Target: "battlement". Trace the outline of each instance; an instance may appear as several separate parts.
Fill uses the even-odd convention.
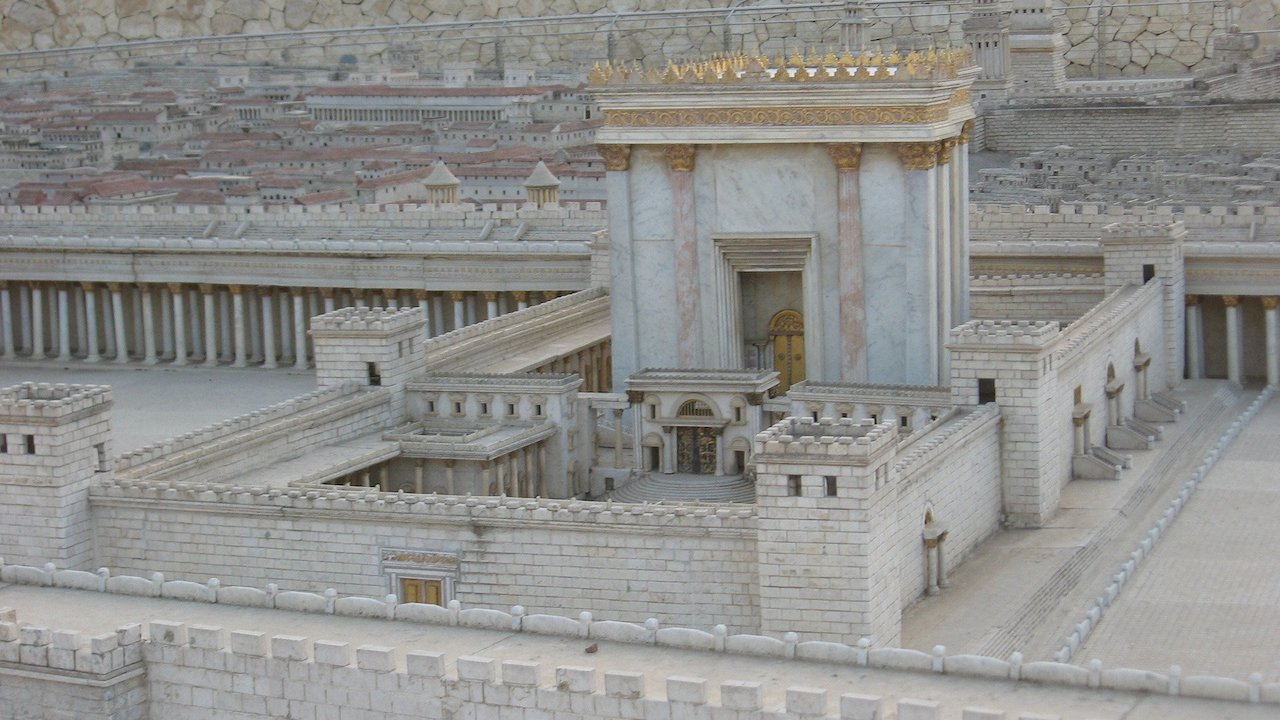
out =
[[[851,418],[823,418],[817,421],[810,418],[788,417],[755,437],[755,452],[757,457],[773,455],[796,456],[823,456],[853,461],[866,460],[897,442],[899,428],[895,419],[876,423],[870,419],[855,420]]]
[[[1119,221],[1105,225],[1102,229],[1102,243],[1117,242],[1152,241],[1163,242],[1174,241],[1184,238],[1187,232],[1185,223],[1181,221],[1169,222],[1148,222],[1140,221]]]
[[[949,346],[979,345],[986,346],[1023,346],[1027,348],[1044,348],[1056,340],[1060,332],[1059,323],[1046,321],[1006,320],[974,320],[951,330]]]
[[[311,319],[311,331],[314,336],[339,337],[349,334],[357,333],[363,335],[369,334],[390,335],[413,330],[421,327],[425,320],[420,309],[416,307],[407,307],[396,309],[389,309],[378,307],[365,307],[355,308],[350,307],[338,309]]]
[[[28,382],[0,389],[0,415],[11,421],[18,421],[39,424],[45,424],[93,410],[104,411],[112,405],[112,394],[110,386],[32,383]]]
[[[402,519],[407,522],[477,523],[519,521],[537,523],[586,523],[620,527],[687,528],[738,530],[755,530],[755,507],[700,504],[675,505],[642,503],[636,504],[566,500],[414,494],[351,490],[250,487],[223,483],[160,481],[119,478],[112,482],[92,489],[93,503],[120,503],[132,505],[141,501],[187,502],[236,506],[237,512],[249,506],[274,509],[289,508],[298,513],[311,511],[328,516],[335,514],[349,518],[355,514],[374,513],[382,520]]]

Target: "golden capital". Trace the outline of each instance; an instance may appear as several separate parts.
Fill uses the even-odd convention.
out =
[[[906,170],[929,170],[935,166],[941,143],[936,142],[923,142],[901,143],[897,144],[899,156]]]
[[[953,137],[944,139],[940,143],[940,147],[937,158],[938,165],[945,165],[951,162],[953,152],[959,143],[957,138]]]
[[[975,121],[971,119],[964,122],[959,137],[959,144],[969,144],[971,134],[975,126]]]
[[[512,295],[519,302],[527,302],[528,298],[528,291],[513,291]]]
[[[201,293],[205,295],[210,295],[214,293],[214,286],[211,284],[200,284],[199,287]]]
[[[420,302],[423,301],[428,300],[428,291],[424,289],[419,288],[414,290],[414,296],[416,300]]]
[[[1224,306],[1230,308],[1235,307],[1239,305],[1239,295],[1223,295],[1222,298]]]
[[[465,296],[464,292],[460,291],[451,291],[448,293],[450,297],[454,302],[459,302],[463,301]]]
[[[1193,294],[1187,294],[1184,298],[1185,305],[1189,307],[1198,306],[1200,302],[1200,296]]]
[[[122,290],[122,283],[118,282],[108,282],[106,284],[110,292],[115,293],[120,293]]]
[[[95,288],[95,284],[92,282],[81,282],[80,285],[83,291],[87,293],[92,293]],[[0,284],[0,289],[7,288],[7,283]]]
[[[491,291],[483,291],[481,294],[483,298],[487,302],[493,302],[497,300],[497,292]]]
[[[862,143],[837,143],[827,145],[827,149],[836,166],[838,171],[857,171],[860,166]]]
[[[1265,310],[1274,310],[1280,307],[1280,297],[1274,296],[1264,296],[1260,299]]]
[[[183,293],[183,285],[180,283],[168,283],[167,286],[171,294],[177,295]]]
[[[676,145],[669,145],[664,148],[664,154],[670,168],[673,172],[693,172],[696,152],[694,146],[689,144],[678,144]]]
[[[629,162],[631,151],[631,145],[615,144],[598,144],[597,150],[604,162],[605,169],[608,171],[625,171],[629,169]]]
[[[320,287],[319,290],[321,297],[325,299],[329,299],[334,297],[335,292],[334,288],[330,287]]]
[[[242,290],[242,286],[238,284],[227,285],[230,293],[237,295],[241,294]]]

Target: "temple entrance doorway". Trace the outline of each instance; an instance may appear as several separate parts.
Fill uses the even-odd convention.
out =
[[[778,394],[785,393],[792,385],[805,379],[804,318],[798,311],[788,309],[777,312],[769,321],[768,334],[773,351],[774,369],[779,372],[779,383],[776,390]]]
[[[708,427],[678,427],[676,431],[677,459],[677,472],[688,474],[714,474],[716,470],[716,457],[717,429]]]

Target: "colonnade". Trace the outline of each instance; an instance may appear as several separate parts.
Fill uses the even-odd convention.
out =
[[[612,369],[610,340],[606,338],[600,342],[556,358],[535,368],[535,372],[577,374],[584,380],[580,392],[609,392],[612,385]]]
[[[1244,346],[1246,341],[1240,295],[1221,295],[1224,308],[1226,369],[1227,379],[1241,385],[1245,380],[1244,357]],[[1205,377],[1206,362],[1202,295],[1187,294],[1185,298],[1185,316],[1187,347],[1187,375],[1189,379],[1200,379]],[[1277,324],[1280,296],[1261,296],[1260,300],[1264,310],[1264,329],[1267,385],[1276,385],[1280,380],[1280,340]]]
[[[412,464],[412,476],[406,478],[403,467],[397,471],[398,480],[393,483],[391,463],[396,461],[390,460],[353,471],[326,484],[350,487],[367,488],[390,492],[399,491],[419,493],[438,492],[450,495],[482,495],[532,498],[547,497],[546,470],[548,459],[545,441],[538,441],[503,454],[491,460],[473,460],[422,458],[407,458]]]
[[[173,283],[0,281],[0,349],[4,358],[27,357],[42,359],[157,363],[247,366],[307,368],[313,358],[308,331],[310,318],[343,306],[420,307],[427,319],[425,335],[431,337],[557,297],[558,293],[517,291],[431,291],[420,289],[362,289]]]

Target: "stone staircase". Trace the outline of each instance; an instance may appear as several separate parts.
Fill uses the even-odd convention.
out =
[[[631,503],[667,501],[676,502],[733,503],[755,503],[754,482],[741,475],[728,476],[646,473],[600,498]]]

